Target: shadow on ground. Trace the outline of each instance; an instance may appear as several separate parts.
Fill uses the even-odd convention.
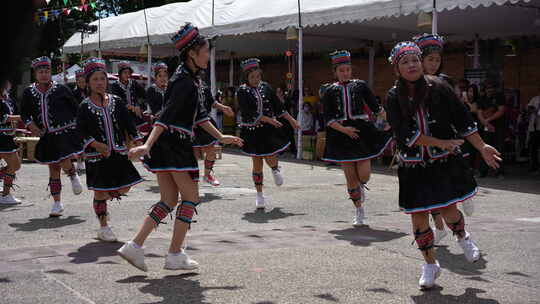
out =
[[[401,232],[396,232],[388,230],[381,230],[373,229],[368,226],[362,226],[364,227],[349,228],[341,230],[333,230],[329,231],[330,234],[334,234],[336,239],[341,240],[349,241],[351,245],[358,246],[369,246],[373,243],[390,241],[396,239],[409,235]]]
[[[440,304],[451,303],[459,303],[466,304],[464,303],[487,304],[496,304],[500,303],[497,300],[478,297],[479,294],[486,293],[484,290],[475,288],[467,288],[464,294],[458,296],[452,295],[444,295],[441,293],[442,287],[436,287],[433,289],[425,292],[419,296],[411,296],[411,299],[417,304],[429,304],[436,303]]]
[[[485,254],[482,254],[480,258],[477,262],[473,263],[469,263],[465,258],[464,254],[454,254],[450,252],[446,246],[441,246],[436,249],[437,254],[437,258],[442,268],[446,269],[454,273],[462,275],[480,275],[483,273],[482,270],[486,269],[488,261],[485,258]]]
[[[279,208],[274,208],[268,212],[263,209],[258,209],[253,212],[244,213],[242,220],[245,220],[251,223],[268,223],[272,220],[276,220],[286,218],[292,216],[296,216],[305,215],[305,213],[290,213],[284,212]]]
[[[203,287],[198,280],[194,279],[198,274],[194,273],[185,273],[183,274],[166,276],[160,279],[152,279],[142,275],[129,277],[115,282],[124,284],[139,283],[147,284],[139,288],[142,293],[152,295],[156,297],[163,298],[159,301],[153,303],[172,304],[182,303],[185,304],[199,304],[210,303],[206,301],[204,293],[210,290],[235,290],[242,289],[242,287],[236,286],[219,286]]]
[[[78,248],[76,252],[72,252],[67,255],[71,258],[70,263],[79,264],[92,263],[97,262],[100,258],[117,256],[117,251],[124,243],[116,242],[111,243],[105,242],[94,242],[83,245],[82,247]]]
[[[70,217],[46,218],[37,218],[31,219],[26,223],[13,223],[7,224],[11,227],[14,228],[18,231],[24,231],[29,232],[36,231],[42,229],[53,229],[60,228],[66,226],[74,225],[82,223],[87,220],[80,219],[79,216],[68,216]]]

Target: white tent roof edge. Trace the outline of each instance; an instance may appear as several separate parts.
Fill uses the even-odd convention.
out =
[[[147,9],[147,15],[149,16],[150,40],[153,45],[164,45],[171,44],[170,38],[174,33],[178,25],[188,21],[193,21],[200,28],[202,33],[208,37],[229,36],[261,32],[281,30],[298,24],[298,16],[296,12],[279,15],[278,11],[274,16],[270,11],[270,17],[262,17],[236,22],[227,22],[211,27],[211,9],[206,4],[212,1],[198,0],[192,0],[191,2],[170,4],[165,6]],[[376,0],[368,1],[364,0],[362,4],[355,4],[338,7],[319,8],[311,9],[307,3],[302,9],[302,21],[304,27],[311,27],[342,23],[352,23],[387,17],[393,17],[412,14],[422,11],[429,12],[433,10],[432,1],[420,0]],[[147,42],[145,25],[142,11],[101,19],[101,50],[139,47]],[[507,3],[529,2],[531,0],[437,0],[437,11],[441,12],[447,10],[472,8],[476,8],[480,6],[503,5]],[[80,53],[80,33],[75,33],[64,45],[64,53]],[[98,49],[98,33],[85,36],[84,50],[89,51],[94,51]],[[178,19],[171,15],[173,11],[178,13]],[[238,20],[233,16],[228,16],[230,20]],[[124,33],[117,33],[120,28]],[[195,10],[194,5],[200,5]],[[169,26],[175,22],[175,27]],[[97,20],[92,23],[97,25]],[[185,13],[190,10],[190,14]]]

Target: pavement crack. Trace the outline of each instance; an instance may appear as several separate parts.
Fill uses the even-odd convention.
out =
[[[81,293],[74,289],[69,286],[62,281],[51,275],[42,270],[41,273],[46,277],[51,280],[60,285],[70,292],[71,293],[77,298],[89,304],[96,304],[95,302],[88,298],[82,295]]]

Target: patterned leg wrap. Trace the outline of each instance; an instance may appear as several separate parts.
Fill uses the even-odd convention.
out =
[[[196,208],[198,204],[193,202],[187,201],[182,201],[180,205],[177,208],[176,218],[181,221],[190,224],[193,222],[197,222],[192,220],[194,214],[198,214]]]
[[[163,202],[158,202],[152,206],[152,209],[149,215],[155,222],[156,224],[156,228],[159,224],[163,223],[165,223],[161,221],[169,214],[173,211],[173,209]]]
[[[3,178],[4,182],[3,187],[3,192],[6,196],[7,195],[13,186],[13,182],[16,177],[16,175],[14,174],[4,173],[4,177]]]
[[[253,181],[256,186],[260,185],[261,187],[263,184],[263,174],[262,172],[260,173],[253,172],[252,175]]]
[[[449,228],[453,231],[453,235],[457,236],[462,237],[465,235],[465,223],[464,218],[462,213],[458,210],[460,217],[460,218],[457,222],[453,223],[446,223]]]
[[[215,160],[211,161],[212,160],[205,160],[204,163],[205,170],[211,170],[209,171],[213,170],[214,164],[215,164]]]
[[[360,187],[362,186],[358,186],[358,187],[350,189],[348,189],[349,198],[356,204],[358,202],[362,203],[362,190]]]
[[[5,176],[7,167],[4,167],[0,168],[0,180],[2,180]]]
[[[95,213],[99,220],[100,219],[104,218],[108,215],[107,208],[107,204],[106,200],[100,200],[94,199],[93,204],[93,206]]]
[[[61,180],[62,179],[56,179],[50,178],[49,181],[49,189],[52,196],[59,195],[60,195],[62,187]]]
[[[421,233],[419,229],[415,232],[415,240],[418,246],[418,249],[422,251],[428,251],[428,250],[433,248],[434,244],[434,234],[431,228],[427,228],[429,229]]]
[[[71,177],[77,174],[75,167],[72,164],[72,166],[69,170],[65,170],[65,173],[70,177]]]

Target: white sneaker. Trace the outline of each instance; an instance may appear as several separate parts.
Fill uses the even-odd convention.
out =
[[[18,199],[14,197],[10,194],[8,194],[4,196],[0,196],[0,206],[9,206],[14,205],[21,204],[21,200]]]
[[[467,216],[472,216],[474,212],[474,204],[472,199],[469,199],[462,202],[462,208],[464,212]]]
[[[479,260],[480,256],[480,251],[478,247],[476,245],[471,238],[470,234],[467,231],[465,237],[459,240],[458,239],[458,243],[461,247],[468,262],[473,263],[474,263]]]
[[[279,186],[283,185],[284,180],[283,175],[281,172],[281,168],[279,166],[277,169],[273,170],[272,171],[273,178],[276,185]]]
[[[184,251],[179,252],[181,253],[175,254],[170,254],[172,253],[167,254],[165,262],[164,269],[171,270],[192,270],[196,269],[200,266],[196,261],[191,259]]]
[[[61,216],[64,210],[63,204],[61,202],[57,201],[55,202],[54,202],[50,213],[50,217],[57,217]]]
[[[130,241],[126,243],[117,251],[119,255],[129,263],[135,267],[143,271],[147,272],[147,267],[144,260],[144,248],[134,248],[134,242]]]
[[[256,209],[265,209],[265,199],[263,194],[261,193],[263,192],[257,192],[256,199]]]
[[[99,229],[97,235],[98,239],[99,239],[105,242],[116,242],[117,240],[117,238],[110,227],[106,226],[108,227],[103,227]]]
[[[362,226],[364,225],[364,221],[365,217],[364,207],[357,207],[355,216],[353,220],[353,226],[357,227]]]
[[[437,260],[436,264],[424,264],[422,267],[422,274],[419,280],[419,286],[421,290],[423,290],[428,289],[433,287],[435,283],[435,280],[440,276],[441,270],[441,269],[439,264]]]
[[[83,190],[80,180],[79,176],[77,174],[73,174],[75,175],[69,177],[72,185],[72,190],[75,195],[77,195],[81,194]]]
[[[435,228],[434,230],[433,228],[434,234],[434,245],[438,245],[442,239],[444,239],[447,235],[448,234],[446,230],[444,228],[441,230]]]

